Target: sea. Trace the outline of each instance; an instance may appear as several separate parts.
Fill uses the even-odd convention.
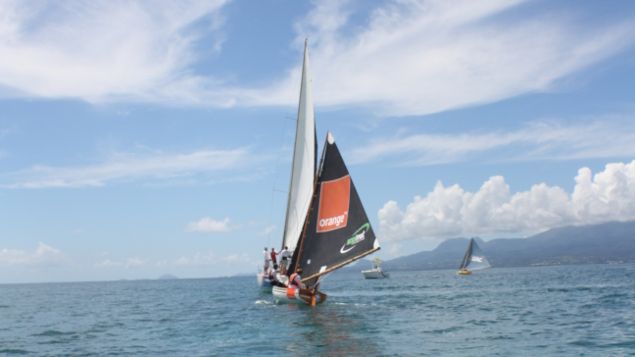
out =
[[[571,266],[487,269],[466,277],[449,270],[392,272],[390,278],[382,280],[364,280],[359,272],[337,273],[325,279],[321,289],[330,296],[324,304],[314,307],[274,303],[273,296],[258,289],[255,276],[224,278],[0,285],[0,355],[87,356],[137,355],[200,356],[384,356],[635,356],[635,265],[585,265]]]

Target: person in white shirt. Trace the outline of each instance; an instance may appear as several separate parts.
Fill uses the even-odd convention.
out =
[[[265,247],[263,252],[264,258],[264,272],[267,273],[270,266],[270,264],[271,258],[267,248]]]
[[[289,251],[287,246],[285,246],[280,252],[281,259],[280,264],[281,273],[286,274],[288,265],[289,265],[291,258],[291,252]]]

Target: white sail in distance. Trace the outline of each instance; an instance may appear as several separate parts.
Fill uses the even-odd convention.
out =
[[[314,110],[312,98],[311,83],[311,78],[309,74],[309,61],[307,44],[305,40],[304,55],[298,113],[290,183],[283,239],[283,247],[287,246],[293,252],[302,231],[313,193],[316,167],[316,134]]]

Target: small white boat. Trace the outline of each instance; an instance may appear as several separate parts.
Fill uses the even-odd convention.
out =
[[[376,268],[369,269],[367,270],[363,270],[362,273],[365,279],[381,279],[389,277],[389,274],[383,271],[380,267],[376,267]]]
[[[381,279],[389,277],[389,274],[385,272],[381,269],[381,261],[378,257],[373,260],[373,267],[372,269],[364,270],[361,271],[365,279]]]

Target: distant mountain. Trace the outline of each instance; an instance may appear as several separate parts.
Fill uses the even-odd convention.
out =
[[[526,238],[514,238],[496,239],[485,242],[479,238],[475,238],[493,267],[513,267],[547,265],[583,264],[596,263],[614,263],[635,262],[635,221],[629,222],[614,222],[585,226],[573,226],[554,229]],[[383,262],[383,266],[387,271],[394,270],[411,270],[452,269],[457,268],[464,254],[468,242],[468,238],[456,238],[447,240],[431,251],[425,251]]]
[[[164,274],[159,277],[158,280],[171,280],[180,279],[177,276],[170,274]]]

